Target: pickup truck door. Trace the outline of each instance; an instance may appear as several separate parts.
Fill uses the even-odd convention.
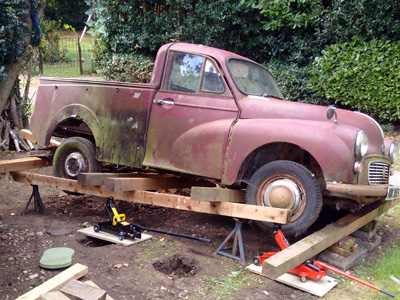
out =
[[[230,129],[238,114],[238,108],[229,89],[215,62],[210,58],[188,53],[169,51],[161,88],[157,93],[153,101],[149,124],[145,158],[142,165],[160,169],[164,169],[218,179],[222,176],[223,162],[228,140]]]

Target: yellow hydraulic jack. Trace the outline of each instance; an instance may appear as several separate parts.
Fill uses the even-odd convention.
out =
[[[125,219],[125,214],[119,214],[114,206],[113,197],[108,197],[106,204],[105,209],[111,221],[101,222],[94,226],[94,231],[96,232],[103,231],[118,235],[120,240],[124,240],[124,239],[129,237],[133,239],[137,238],[141,240],[141,233],[145,230],[175,236],[196,240],[209,243],[211,241],[208,239],[180,234],[169,231],[165,231],[154,229],[148,228],[135,224],[128,223]]]

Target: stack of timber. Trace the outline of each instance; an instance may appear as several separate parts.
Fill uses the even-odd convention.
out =
[[[82,282],[77,280],[87,274],[88,270],[87,266],[77,263],[69,268],[50,279],[16,299],[19,300],[91,300],[113,300],[107,293],[106,291],[99,288],[96,284],[91,281]]]

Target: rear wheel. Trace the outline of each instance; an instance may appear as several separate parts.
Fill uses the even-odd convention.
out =
[[[282,160],[269,163],[257,170],[249,180],[246,192],[246,203],[248,204],[288,209],[292,209],[291,222],[282,226],[282,230],[285,234],[290,235],[300,234],[306,231],[309,226],[315,222],[320,212],[322,205],[322,195],[317,181],[314,175],[305,167],[295,162]],[[273,224],[268,222],[257,221],[257,224],[264,229],[272,230]]]
[[[78,137],[72,137],[64,140],[55,152],[53,159],[53,174],[58,177],[73,179],[77,179],[78,174],[82,172],[88,173],[101,172],[101,163],[96,160],[95,155],[96,150],[94,144],[90,141],[84,138]]]

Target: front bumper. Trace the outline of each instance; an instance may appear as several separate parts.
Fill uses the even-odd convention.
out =
[[[377,185],[362,185],[346,184],[331,182],[326,183],[326,189],[331,196],[349,198],[361,203],[369,203],[373,202],[377,200],[392,200],[396,199],[400,197],[400,186],[394,186],[389,184]]]

